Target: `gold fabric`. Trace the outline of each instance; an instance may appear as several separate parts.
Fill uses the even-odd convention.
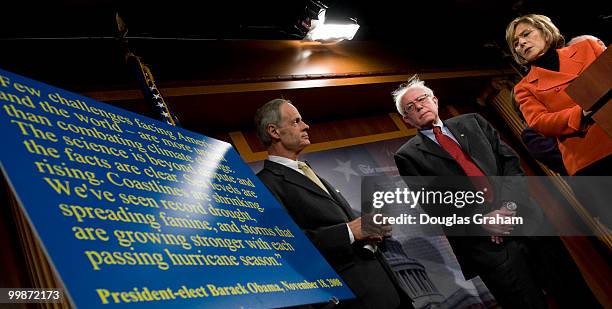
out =
[[[312,181],[316,184],[327,193],[329,194],[329,192],[327,189],[318,177],[314,172],[306,163],[298,161],[298,168],[302,171],[304,172],[305,176],[306,176]]]

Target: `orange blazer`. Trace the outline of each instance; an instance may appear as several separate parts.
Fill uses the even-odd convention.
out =
[[[532,65],[529,72],[514,88],[516,100],[529,126],[535,129],[544,135],[557,137],[564,164],[569,174],[572,175],[596,161],[612,154],[612,139],[599,125],[595,124],[581,130],[581,121],[582,109],[575,101],[566,94],[565,88],[578,76],[605,50],[593,40],[586,40],[570,46],[558,49],[560,68],[559,72],[551,71]]]

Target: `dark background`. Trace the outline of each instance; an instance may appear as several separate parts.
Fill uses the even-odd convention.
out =
[[[300,41],[303,35],[293,26],[305,15],[305,8],[310,1],[299,0],[271,1],[143,1],[94,0],[90,1],[38,1],[22,0],[3,4],[0,21],[0,68],[79,93],[138,89],[134,73],[126,66],[115,20],[115,13],[119,12],[128,26],[128,47],[150,65],[160,87],[241,83],[250,80],[294,79],[293,75],[276,76],[279,64],[275,54],[266,55],[267,47],[261,43],[269,40]],[[511,68],[504,37],[506,25],[514,18],[525,13],[540,13],[549,16],[568,39],[578,34],[594,34],[609,44],[612,14],[611,1],[589,0],[574,2],[547,0],[451,0],[409,1],[331,0],[322,2],[328,6],[328,19],[356,18],[361,27],[352,42],[341,42],[345,52],[375,44],[376,50],[385,49],[386,53],[379,57],[370,52],[372,58],[398,64],[396,68],[380,73],[368,71],[368,75],[407,74],[465,69]],[[374,112],[394,112],[389,93],[398,83],[321,88],[274,91],[239,91],[227,94],[165,97],[186,127],[207,134],[212,134],[250,127],[252,114],[257,106],[274,97],[285,96],[295,101],[308,119],[314,121],[370,115]],[[443,102],[472,100],[484,88],[485,79],[464,79],[432,82],[437,94],[443,98]],[[146,110],[140,99],[125,99],[109,103],[141,113]],[[233,103],[242,104],[232,117],[217,117]],[[235,59],[243,59],[238,66]]]

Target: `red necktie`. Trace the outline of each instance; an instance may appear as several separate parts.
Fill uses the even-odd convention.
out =
[[[433,130],[436,139],[442,148],[454,158],[468,176],[481,176],[479,177],[471,177],[470,179],[477,189],[482,188],[486,188],[485,198],[490,203],[493,199],[493,192],[491,189],[491,185],[483,172],[473,161],[460,147],[455,141],[448,136],[442,133],[440,127],[434,125]]]

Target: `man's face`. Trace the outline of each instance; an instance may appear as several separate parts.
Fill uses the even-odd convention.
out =
[[[302,119],[297,109],[291,103],[285,103],[280,106],[281,116],[281,122],[279,127],[277,127],[277,132],[280,137],[280,141],[284,148],[292,152],[297,153],[301,152],[304,148],[310,144],[308,133],[309,127]]]
[[[415,87],[408,89],[402,97],[401,102],[402,109],[404,110],[405,116],[403,116],[403,120],[408,124],[419,129],[428,128],[438,119],[438,101],[437,97],[430,95],[425,89],[418,87]]]

